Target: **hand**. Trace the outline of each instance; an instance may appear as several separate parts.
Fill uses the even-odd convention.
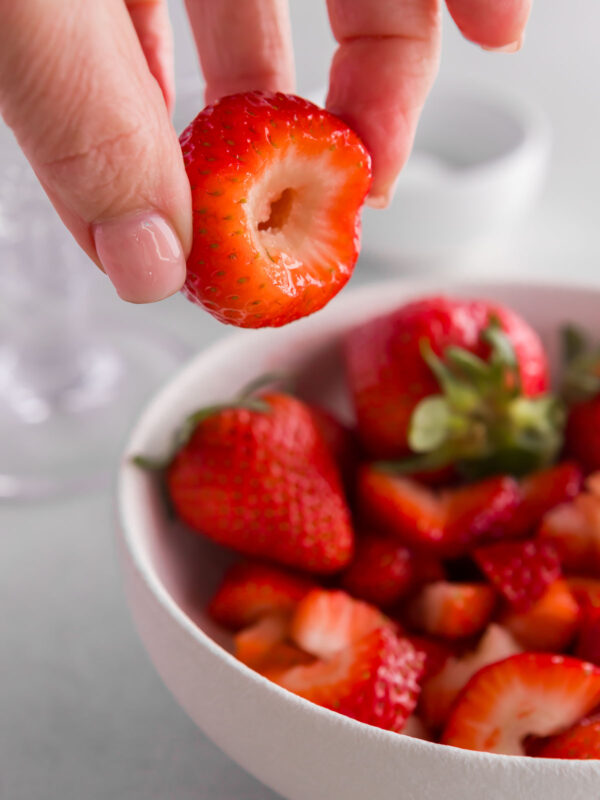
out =
[[[165,0],[18,0],[0,0],[0,111],[11,128],[57,210],[80,245],[107,274],[124,300],[149,303],[177,292],[185,279],[185,257],[192,241],[190,191],[177,139],[168,115],[173,103],[172,41]],[[378,207],[388,203],[396,178],[410,151],[418,116],[437,69],[440,45],[440,0],[328,0],[332,29],[340,45],[333,61],[327,106],[358,131],[373,155],[374,178],[370,203]],[[294,79],[289,20],[285,0],[186,0],[207,84],[207,102],[229,93],[251,89],[293,91]],[[489,48],[518,47],[532,0],[446,0],[451,14],[466,37]]]

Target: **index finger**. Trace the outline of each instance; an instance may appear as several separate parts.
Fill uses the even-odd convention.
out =
[[[382,207],[388,204],[398,173],[409,156],[419,115],[437,71],[440,50],[441,18],[440,0],[327,0],[333,33],[340,44],[332,63],[327,107],[354,128],[364,141],[373,158],[373,185],[367,202],[373,206]]]

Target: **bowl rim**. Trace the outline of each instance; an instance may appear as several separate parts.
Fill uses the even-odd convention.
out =
[[[138,451],[137,440],[154,427],[154,421],[170,403],[180,384],[184,384],[200,369],[209,369],[211,361],[222,363],[230,353],[235,352],[244,338],[251,336],[256,338],[277,335],[280,343],[298,338],[303,327],[315,327],[316,314],[275,333],[269,329],[254,331],[237,331],[211,344],[194,355],[155,392],[139,415],[131,430],[122,454],[117,476],[115,491],[117,522],[122,541],[138,575],[169,618],[192,638],[197,646],[205,648],[218,659],[223,659],[246,680],[278,695],[285,704],[303,706],[307,712],[353,727],[357,731],[368,727],[371,735],[390,745],[424,748],[434,756],[443,752],[445,757],[468,758],[469,762],[486,763],[508,762],[530,768],[533,762],[540,768],[545,764],[575,772],[591,760],[541,759],[524,755],[509,755],[469,750],[400,734],[363,723],[319,706],[284,689],[243,664],[187,616],[163,584],[145,547],[137,510],[137,499],[130,485],[138,468],[131,463],[131,456]],[[428,293],[456,296],[464,293],[475,297],[489,291],[536,290],[543,292],[571,291],[595,294],[600,302],[600,287],[587,280],[576,281],[572,279],[538,280],[531,278],[503,280],[496,277],[481,279],[460,278],[446,282],[442,290],[433,275],[420,279],[398,278],[374,281],[345,291],[344,296],[333,300],[340,314],[364,305],[369,296],[381,296],[392,290],[405,289],[406,301]]]

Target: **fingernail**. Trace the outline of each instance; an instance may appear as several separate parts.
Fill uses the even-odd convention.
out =
[[[140,212],[127,216],[103,221],[94,225],[93,234],[97,254],[104,269],[121,299],[136,303],[148,303],[163,299],[179,291],[185,279],[186,262],[179,238],[168,221],[159,212]]]
[[[482,45],[482,49],[490,52],[503,53],[513,53],[518,52],[521,48],[523,44],[524,37],[522,36],[517,40],[504,46],[498,47],[491,47]]]

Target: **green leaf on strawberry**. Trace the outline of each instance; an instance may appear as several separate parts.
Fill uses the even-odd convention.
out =
[[[441,358],[435,354],[428,339],[420,342],[421,355],[439,382],[441,393],[426,397],[415,407],[409,424],[408,443],[415,456],[399,462],[388,462],[386,466],[406,473],[454,464],[464,476],[472,479],[498,473],[521,475],[551,464],[561,448],[564,423],[564,409],[559,399],[550,394],[528,397],[523,394],[518,362],[513,346],[497,319],[492,316],[481,336],[491,349],[487,361],[459,347],[448,347]]]

